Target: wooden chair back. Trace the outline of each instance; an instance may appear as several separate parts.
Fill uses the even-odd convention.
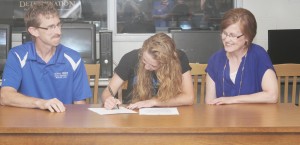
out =
[[[278,80],[277,79],[278,83],[279,96],[278,103],[290,103],[299,104],[299,97],[300,93],[299,92],[299,87],[297,90],[297,84],[299,84],[300,70],[300,64],[277,64],[275,65],[274,66],[274,70],[275,69]]]
[[[201,104],[205,104],[205,94],[206,74],[205,70],[207,66],[207,64],[191,63],[188,64],[192,67],[191,72],[191,73],[193,80],[193,89],[195,94],[195,98],[194,103],[196,103],[200,102]],[[200,87],[200,97],[198,97],[198,86],[199,80],[201,80]]]
[[[97,104],[98,102],[98,86],[99,78],[100,68],[100,64],[85,64],[85,67],[87,74],[90,85],[91,86],[93,86],[93,95],[92,102],[90,99],[86,100],[86,101],[90,103]]]

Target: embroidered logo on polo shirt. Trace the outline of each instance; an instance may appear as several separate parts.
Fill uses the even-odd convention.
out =
[[[79,65],[81,61],[81,59],[79,59],[75,64],[75,62],[70,56],[65,53],[64,52],[64,57],[69,61],[74,71],[76,70]]]
[[[22,68],[25,66],[28,55],[28,52],[26,53],[23,59],[21,59],[19,55],[17,55],[19,54],[15,52],[15,53],[19,60],[21,67]]]
[[[68,72],[56,72],[55,74],[54,72],[54,77],[57,79],[63,79],[68,77]]]

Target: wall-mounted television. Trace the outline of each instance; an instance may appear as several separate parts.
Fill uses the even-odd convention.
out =
[[[61,42],[64,45],[79,52],[84,62],[85,63],[89,64],[94,63],[96,63],[96,28],[94,24],[84,23],[63,23],[61,31],[62,31]],[[31,40],[31,36],[26,32],[22,32],[22,43],[24,43]]]
[[[211,55],[223,47],[221,40],[220,33],[219,31],[197,31],[181,30],[183,31],[177,30],[172,30],[171,33],[177,49],[179,49],[185,52],[189,60],[189,62],[206,64]]]
[[[273,64],[274,64],[295,63],[300,64],[300,56],[299,58],[300,50],[300,29],[281,29],[279,30],[268,30],[268,53],[270,57]]]
[[[2,75],[4,68],[7,57],[8,52],[11,47],[11,29],[10,25],[6,24],[0,24],[0,77],[2,77]]]

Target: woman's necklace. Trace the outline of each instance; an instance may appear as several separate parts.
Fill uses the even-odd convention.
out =
[[[244,70],[245,64],[247,57],[247,52],[249,51],[246,51],[246,53],[244,57],[245,57],[242,68],[241,76],[239,90],[238,95],[240,95],[241,87],[242,87],[243,77]],[[227,59],[224,66],[223,71],[222,81],[223,89],[222,87],[223,91],[223,96],[225,96],[224,86],[225,78],[225,70],[227,66],[227,63],[229,63],[229,59],[227,57]]]

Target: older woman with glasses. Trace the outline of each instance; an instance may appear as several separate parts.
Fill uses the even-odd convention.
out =
[[[221,23],[221,37],[224,47],[224,48],[215,53],[209,60],[206,72],[208,73],[207,77],[206,96],[206,103],[216,105],[242,103],[276,103],[278,98],[278,89],[276,75],[271,61],[264,48],[252,42],[256,34],[257,28],[257,24],[254,15],[248,10],[241,8],[237,8],[228,11],[225,15]]]

